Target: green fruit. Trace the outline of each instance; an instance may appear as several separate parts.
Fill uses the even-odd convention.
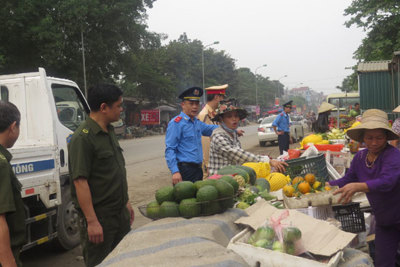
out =
[[[206,179],[208,180],[204,180],[204,184],[202,185],[208,185],[215,186],[215,184],[217,180],[211,179]]]
[[[179,211],[181,215],[181,216],[189,218],[199,216],[201,212],[201,207],[199,203],[197,203],[196,198],[191,198],[187,199],[184,199],[180,202],[179,207]]]
[[[155,197],[158,203],[161,204],[166,201],[174,201],[174,187],[172,186],[165,186],[156,191]]]
[[[206,185],[204,180],[199,180],[201,181],[196,181],[194,184],[196,188],[196,190],[199,190],[202,186]]]
[[[184,199],[192,198],[195,197],[196,193],[196,187],[192,182],[188,181],[184,181],[177,183],[174,187],[174,196],[176,201],[179,202]]]
[[[216,187],[209,185],[205,185],[198,190],[196,196],[198,202],[204,202],[216,200],[218,197],[218,191],[216,188]]]
[[[164,218],[167,217],[179,217],[179,213],[178,204],[174,202],[170,201],[165,201],[161,204],[160,209],[160,217]]]
[[[283,238],[284,242],[294,242],[300,239],[301,237],[301,231],[296,227],[287,227],[282,230]]]
[[[251,186],[249,187],[252,192],[257,194],[258,192],[259,194],[259,189],[255,186]]]
[[[240,175],[245,179],[245,183],[249,183],[249,174],[243,169],[237,166],[233,165],[229,165],[222,168],[218,171],[218,174],[223,175]]]
[[[234,190],[232,185],[228,182],[224,180],[217,180],[215,186],[218,191],[218,197],[221,198],[225,198],[229,197],[229,198],[234,196]]]
[[[222,180],[226,181],[231,184],[234,190],[235,195],[236,194],[239,188],[239,185],[237,181],[231,176],[223,176],[219,179]]]
[[[290,242],[286,242],[284,246],[285,248],[285,252],[288,254],[295,255],[295,247],[294,243]]]
[[[250,207],[250,205],[244,202],[239,202],[236,207],[240,209],[244,209],[243,210],[249,207]]]
[[[202,215],[211,215],[219,213],[222,211],[220,204],[218,201],[209,201],[211,202],[201,204],[202,211]]]
[[[275,241],[272,246],[272,250],[282,252],[284,252],[283,246],[281,242],[277,241]]]
[[[151,218],[152,219],[156,219],[160,218],[160,206],[157,201],[153,201],[148,204],[146,208],[146,213],[147,217]]]
[[[257,179],[255,183],[256,185],[261,187],[263,189],[261,190],[259,191],[265,191],[266,189],[269,193],[270,191],[270,184],[267,180],[263,178],[258,178],[260,179]]]
[[[254,185],[256,180],[257,180],[257,176],[255,170],[253,168],[246,166],[242,166],[238,165],[237,167],[242,169],[246,171],[249,176],[249,183],[252,185]]]
[[[259,247],[266,248],[270,248],[272,246],[272,242],[271,240],[261,239],[257,241],[254,244],[254,246]]]
[[[277,197],[272,195],[267,191],[269,190],[266,190],[262,192],[258,195],[268,201],[270,200],[277,199]]]

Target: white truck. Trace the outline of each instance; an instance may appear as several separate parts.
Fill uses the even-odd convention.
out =
[[[77,214],[71,199],[69,181],[67,145],[74,131],[89,114],[89,107],[83,95],[75,82],[69,80],[49,77],[43,68],[39,68],[38,72],[0,76],[0,96],[1,100],[12,102],[17,106],[21,113],[20,135],[15,145],[10,150],[13,156],[11,163],[14,171],[22,185],[22,196],[25,206],[27,218],[26,222],[28,243],[24,245],[22,251],[39,244],[52,240],[62,249],[70,249],[79,244],[79,236]]]

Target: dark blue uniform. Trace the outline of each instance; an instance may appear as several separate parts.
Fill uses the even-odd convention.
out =
[[[209,125],[202,122],[195,118],[192,119],[182,111],[181,113],[170,121],[167,129],[165,143],[166,141],[165,159],[166,157],[167,164],[172,174],[180,171],[183,181],[193,181],[202,180],[203,176],[201,165],[202,165],[203,155],[202,149],[201,136],[211,136],[213,130],[219,126],[215,125]]]

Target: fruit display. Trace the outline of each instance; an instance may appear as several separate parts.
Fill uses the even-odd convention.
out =
[[[264,226],[258,228],[250,237],[247,242],[247,243],[256,247],[259,247],[288,254],[295,255],[296,249],[295,243],[299,241],[302,235],[300,230],[296,227],[284,227],[281,232],[282,236],[278,238],[277,234],[272,227],[268,226]]]
[[[341,129],[333,128],[327,133],[326,132],[326,136],[328,140],[345,139],[345,131]]]
[[[231,176],[222,176],[218,179],[210,179],[199,181],[193,183],[189,181],[183,181],[178,183],[174,186],[166,186],[161,188],[156,191],[155,196],[155,200],[144,206],[138,208],[146,217],[153,219],[158,219],[168,217],[180,217],[178,216],[189,218],[204,215],[210,215],[223,212],[234,205],[234,197],[239,188],[238,182]]]
[[[266,178],[269,174],[271,170],[270,164],[266,162],[247,162],[243,164],[243,166],[248,167],[254,170],[256,174],[256,178]]]
[[[323,185],[320,181],[318,181],[315,175],[311,173],[307,173],[304,177],[300,176],[297,176],[293,178],[290,182],[283,186],[282,190],[283,194],[287,197],[299,197],[302,195],[313,193],[319,193],[323,191],[328,191],[332,189],[328,186]]]
[[[272,191],[276,191],[284,187],[287,183],[291,181],[289,175],[285,175],[281,173],[277,172],[272,172],[274,173],[270,173],[266,178],[266,179],[270,184],[270,190]]]

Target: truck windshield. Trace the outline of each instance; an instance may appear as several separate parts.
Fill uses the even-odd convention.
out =
[[[60,122],[66,127],[73,131],[75,131],[83,121],[85,121],[89,113],[87,106],[83,99],[83,97],[77,88],[69,86],[57,84],[52,84],[53,95],[55,100],[58,117]]]

